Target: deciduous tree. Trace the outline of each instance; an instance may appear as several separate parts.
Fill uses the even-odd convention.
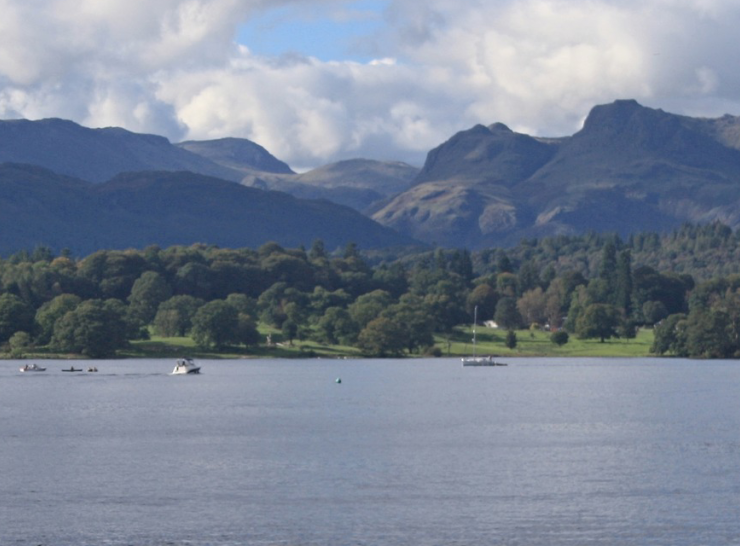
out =
[[[620,315],[614,306],[607,304],[596,303],[588,306],[577,320],[577,335],[582,339],[598,338],[602,343],[607,339],[614,337],[618,337],[617,329],[620,323]]]
[[[34,313],[31,307],[17,296],[9,293],[0,295],[0,342],[5,342],[17,331],[31,332],[34,327]]]
[[[205,303],[203,300],[187,295],[178,295],[171,298],[159,305],[157,313],[154,319],[154,328],[156,333],[164,337],[185,336],[190,330],[192,326],[192,319],[199,308]]]
[[[115,311],[113,307],[100,300],[86,300],[55,322],[51,345],[56,351],[82,354],[94,358],[102,358],[114,356],[117,350],[127,345],[126,334],[128,330],[124,317]]]
[[[402,330],[397,323],[384,317],[380,317],[370,321],[360,333],[358,337],[357,345],[363,353],[370,356],[385,357],[393,357],[402,356],[406,343]]]
[[[68,312],[73,310],[83,301],[78,296],[70,294],[62,294],[43,304],[36,313],[35,319],[39,329],[36,338],[37,345],[45,345],[50,342],[53,334],[55,322]]]
[[[156,314],[160,304],[172,297],[172,289],[161,274],[153,271],[146,271],[135,281],[128,299],[132,316],[139,320],[142,325],[147,325],[152,322]]]
[[[214,300],[200,307],[193,318],[191,337],[200,348],[220,350],[228,345],[241,343],[238,330],[239,322],[238,311],[223,300]]]

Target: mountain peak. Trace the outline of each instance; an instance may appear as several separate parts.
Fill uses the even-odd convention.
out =
[[[595,130],[600,130],[606,128],[613,129],[622,128],[636,115],[640,115],[649,112],[662,112],[647,108],[639,104],[636,100],[630,99],[626,100],[617,100],[612,103],[593,107],[586,119],[583,128],[581,132],[589,132]]]
[[[496,123],[489,125],[488,128],[491,132],[505,132],[512,133],[513,131],[506,125],[500,122],[496,122]]]
[[[238,171],[249,173],[255,171],[283,174],[295,174],[288,165],[271,154],[262,146],[248,139],[231,137],[205,141],[188,141],[177,144],[178,147],[203,157],[221,166]]]
[[[467,130],[459,132],[446,142],[429,152],[427,159],[415,182],[416,184],[436,180],[483,180],[510,185],[529,176],[550,159],[555,150],[553,146],[541,142],[527,135],[514,132],[502,123],[495,123],[488,127],[479,124]]]

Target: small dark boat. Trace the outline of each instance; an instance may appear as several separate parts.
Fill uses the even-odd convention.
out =
[[[71,369],[62,369],[63,372],[81,372],[84,370],[80,369],[76,369],[73,367],[69,368]]]

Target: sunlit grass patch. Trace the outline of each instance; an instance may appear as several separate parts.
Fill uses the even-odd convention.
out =
[[[560,347],[550,341],[551,332],[536,330],[516,330],[517,344],[514,349],[507,348],[505,344],[506,330],[498,329],[483,329],[479,327],[476,336],[476,352],[480,355],[553,356],[612,357],[641,357],[650,356],[649,350],[653,340],[653,330],[641,329],[635,339],[609,339],[602,343],[597,339],[581,340],[570,334],[568,343]],[[469,355],[473,353],[472,327],[456,329],[451,335],[436,335],[436,343],[445,356],[460,356]]]

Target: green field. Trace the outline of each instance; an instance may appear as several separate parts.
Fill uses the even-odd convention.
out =
[[[559,347],[550,341],[550,332],[523,330],[516,331],[518,345],[513,349],[508,349],[504,343],[506,330],[478,329],[477,336],[477,354],[487,355],[536,356],[571,357],[640,357],[651,356],[649,350],[653,340],[653,330],[641,329],[635,339],[611,339],[602,343],[598,340],[580,340],[571,335],[567,344]],[[472,329],[458,329],[451,338],[448,349],[448,339],[443,336],[437,336],[437,346],[441,348],[444,355],[454,356],[472,354]]]
[[[196,358],[327,358],[362,357],[358,349],[348,346],[323,345],[316,342],[294,340],[292,346],[283,339],[280,330],[259,327],[263,336],[271,334],[273,343],[270,347],[265,344],[252,348],[238,347],[221,352],[205,351],[196,347],[192,339],[185,337],[164,338],[153,336],[150,340],[133,342],[129,348],[118,352],[120,358],[174,358],[187,355]],[[651,356],[649,351],[653,338],[653,330],[641,329],[635,339],[612,339],[602,343],[597,340],[580,340],[571,335],[568,344],[559,347],[551,342],[549,332],[524,330],[517,331],[517,347],[509,350],[504,343],[506,330],[479,329],[477,335],[477,355],[577,357],[642,357]],[[472,328],[457,328],[451,335],[439,335],[434,338],[442,356],[456,357],[472,354]],[[49,352],[42,349],[30,349],[22,358],[80,358],[80,355],[62,355]],[[8,353],[0,354],[0,358],[14,358]]]
[[[653,340],[653,330],[641,329],[635,339],[611,339],[602,343],[598,340],[580,340],[572,335],[566,345],[559,347],[551,342],[549,332],[524,330],[517,331],[517,347],[509,350],[504,343],[506,332],[502,330],[478,330],[477,337],[477,353],[507,356],[600,357],[642,357],[651,356],[649,350]],[[174,357],[187,354],[202,358],[265,358],[358,357],[362,356],[356,348],[345,346],[329,346],[310,341],[294,341],[292,347],[283,342],[279,330],[260,329],[263,335],[271,332],[275,345],[268,347],[264,345],[247,351],[242,350],[220,353],[203,352],[197,349],[190,338],[153,338],[147,341],[134,342],[131,349],[124,352],[121,356],[132,357]],[[472,329],[459,327],[450,337],[442,335],[436,337],[436,345],[442,352],[442,356],[464,356],[472,353]]]

